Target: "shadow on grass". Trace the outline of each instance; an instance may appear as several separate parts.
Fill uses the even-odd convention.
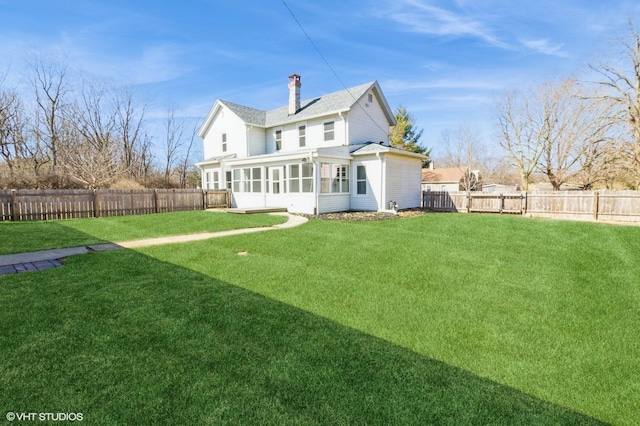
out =
[[[219,280],[127,250],[70,257],[64,268],[0,278],[0,347],[4,348],[0,363],[0,411],[83,413],[84,420],[91,424],[204,424],[209,423],[270,424],[602,424],[596,420],[549,403],[309,313],[247,291]]]

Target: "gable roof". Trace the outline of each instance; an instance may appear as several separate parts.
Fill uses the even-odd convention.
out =
[[[362,155],[380,153],[390,153],[424,159],[429,158],[426,155],[389,146],[378,143],[372,142],[366,142],[368,143],[351,145],[350,153],[355,156]]]
[[[239,117],[247,124],[255,125],[260,126],[264,126],[265,120],[265,111],[233,103],[228,101],[224,101],[220,100],[219,102],[227,107]]]
[[[463,178],[464,174],[464,170],[459,167],[450,167],[446,168],[422,169],[422,182],[441,183],[439,182],[445,183],[443,182],[458,183]]]
[[[288,115],[288,105],[267,111],[257,109],[222,100],[216,102],[201,126],[198,133],[202,138],[221,105],[224,105],[247,124],[268,128],[338,113],[349,111],[369,90],[373,91],[390,125],[396,125],[395,118],[386,100],[382,94],[378,81],[368,83],[302,101],[300,110],[292,115]]]

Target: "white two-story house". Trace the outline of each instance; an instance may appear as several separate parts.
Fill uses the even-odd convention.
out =
[[[385,211],[394,203],[401,209],[421,206],[421,167],[424,155],[389,147],[389,127],[395,125],[394,116],[377,82],[369,83],[306,100],[300,101],[301,76],[294,74],[289,77],[289,105],[269,111],[265,111],[220,100],[215,102],[199,131],[199,136],[203,139],[205,160],[196,164],[202,171],[202,184],[205,189],[231,189],[233,207],[243,208],[262,207],[286,207],[288,211],[309,214],[344,211]]]

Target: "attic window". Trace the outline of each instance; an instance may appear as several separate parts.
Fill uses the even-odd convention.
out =
[[[373,101],[373,96],[370,92],[368,95],[368,103],[372,103]]]
[[[222,133],[221,137],[221,141],[222,151],[225,152],[227,151],[227,135],[226,133]]]

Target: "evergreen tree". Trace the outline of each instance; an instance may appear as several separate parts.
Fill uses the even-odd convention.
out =
[[[415,118],[408,112],[406,108],[401,105],[399,105],[394,114],[397,124],[391,128],[390,135],[390,142],[392,147],[402,149],[413,152],[429,155],[431,150],[423,146],[419,141],[424,129],[417,130],[415,126]]]

